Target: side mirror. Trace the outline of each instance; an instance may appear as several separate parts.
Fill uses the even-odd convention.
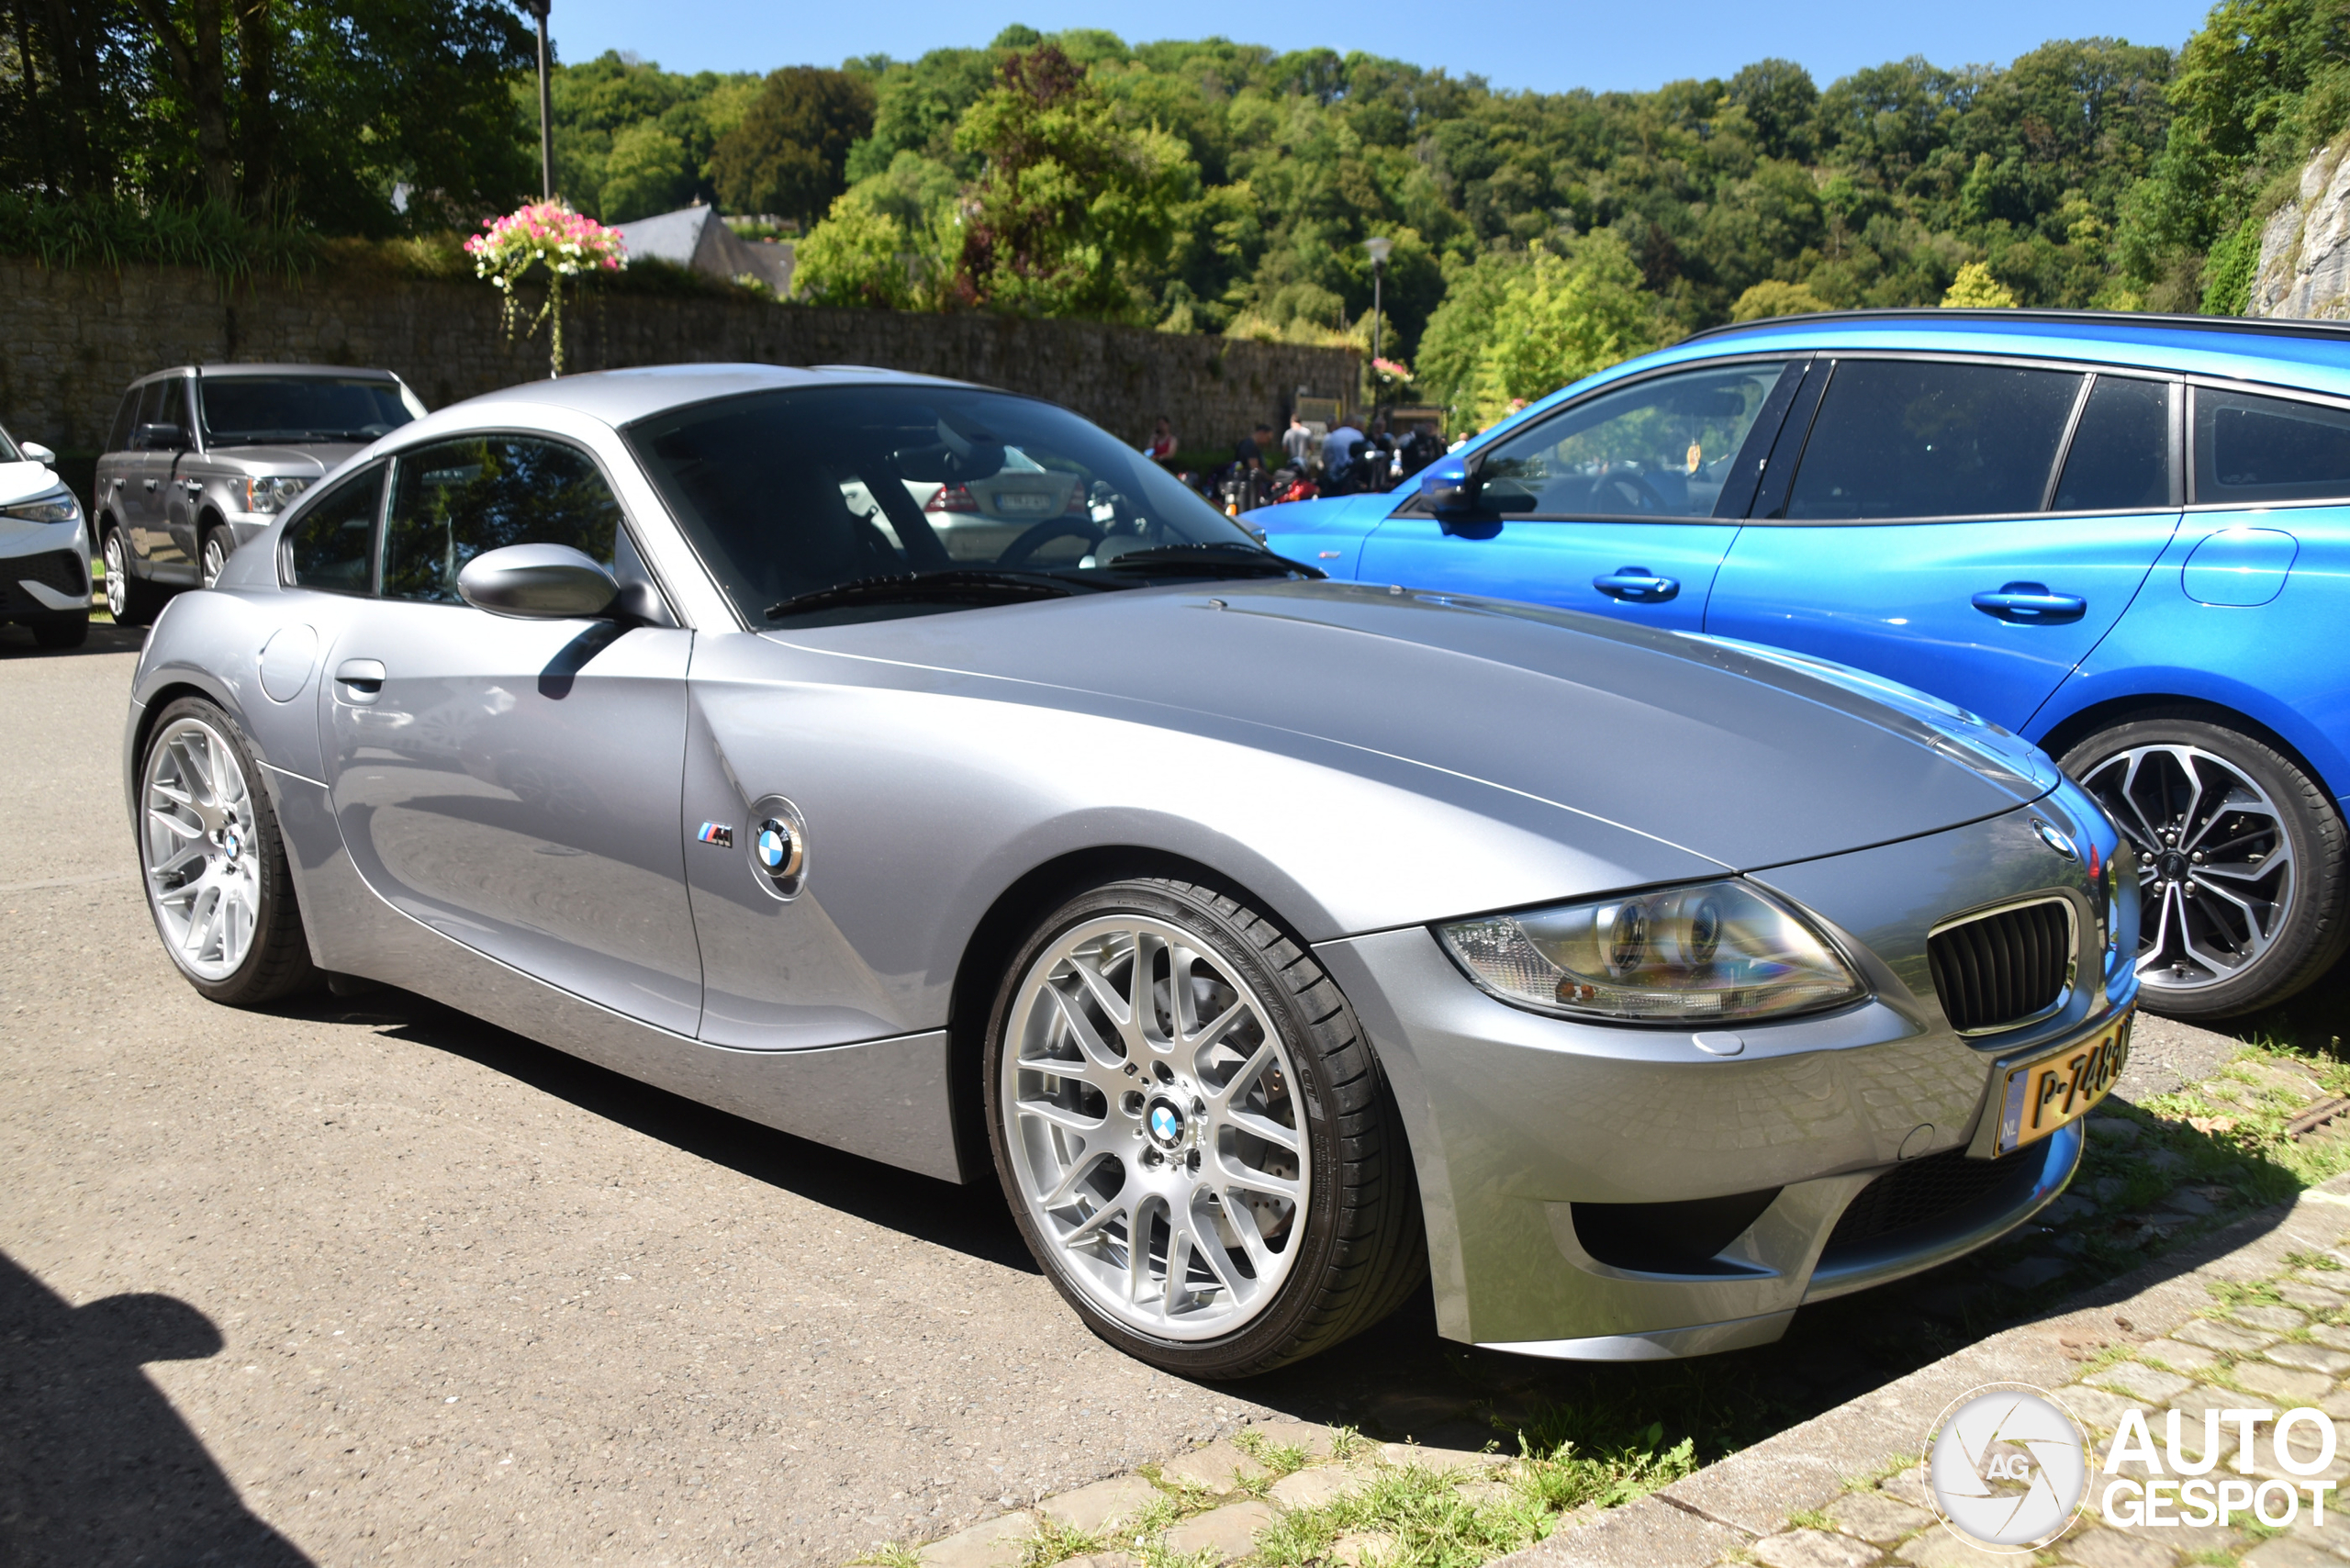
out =
[[[188,444],[185,429],[180,424],[170,422],[145,423],[138,427],[134,445],[142,450],[163,450],[176,452],[185,450]]]
[[[516,618],[560,620],[599,618],[608,613],[620,595],[619,586],[610,572],[577,549],[551,543],[525,543],[488,551],[469,561],[459,574],[457,588],[460,598],[470,606],[496,614]]]
[[[1429,466],[1420,476],[1419,495],[1430,511],[1438,516],[1465,514],[1475,510],[1479,483],[1463,460],[1448,456]]]
[[[52,465],[57,461],[54,451],[40,443],[29,442],[21,442],[17,443],[20,454],[26,460],[43,465]]]

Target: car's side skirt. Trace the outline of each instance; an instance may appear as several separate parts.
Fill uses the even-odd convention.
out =
[[[487,1022],[632,1078],[770,1127],[901,1168],[957,1182],[968,1180],[953,1133],[947,1032],[936,1030],[834,1047],[751,1051],[711,1046],[623,1015],[480,953],[393,908],[365,885],[343,851],[320,785],[292,774],[272,778],[314,954],[321,967],[418,991]]]

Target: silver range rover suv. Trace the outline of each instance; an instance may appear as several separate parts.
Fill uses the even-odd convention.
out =
[[[94,545],[103,561],[108,610],[119,624],[147,625],[173,591],[211,585],[238,546],[270,524],[279,511],[356,450],[427,412],[413,392],[389,371],[326,365],[259,364],[174,367],[143,378],[127,389],[96,467],[93,504]]]

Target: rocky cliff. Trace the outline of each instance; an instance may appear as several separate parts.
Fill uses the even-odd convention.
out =
[[[2304,168],[2296,199],[2279,207],[2264,227],[2259,258],[2245,314],[2255,317],[2350,319],[2350,138],[2320,151]]]

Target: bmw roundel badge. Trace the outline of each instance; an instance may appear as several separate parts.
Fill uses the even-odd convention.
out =
[[[786,902],[797,896],[804,884],[806,865],[806,827],[800,812],[790,801],[778,795],[757,801],[752,807],[753,823],[746,834],[749,864],[762,888],[772,896]]]

